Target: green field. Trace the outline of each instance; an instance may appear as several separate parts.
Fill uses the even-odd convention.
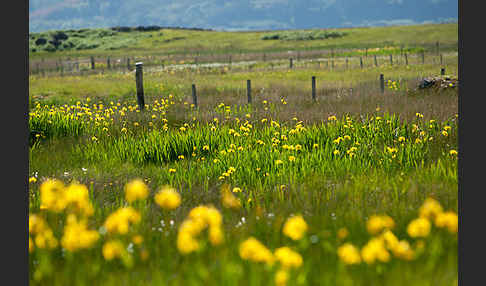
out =
[[[126,48],[106,49],[106,45],[86,50],[29,53],[31,63],[50,63],[51,69],[29,74],[29,280],[32,285],[407,285],[458,285],[457,221],[458,87],[419,90],[417,86],[423,77],[438,76],[441,68],[445,68],[447,77],[457,78],[457,24],[399,27],[342,29],[347,35],[319,40],[262,40],[265,35],[273,32],[222,32],[171,30],[127,33],[153,35],[133,37]],[[134,71],[122,67],[109,69],[100,61],[92,71],[88,63],[79,70],[57,70],[51,64],[69,58],[91,57],[145,56],[143,77],[145,108],[141,111],[137,103]],[[202,65],[186,66],[198,54],[209,55],[204,62],[218,61],[232,55],[233,63],[209,68]],[[288,56],[279,53],[289,48],[302,53],[292,69],[288,65]],[[198,106],[194,106],[191,94],[191,83],[197,86]],[[311,98],[311,76],[316,76],[316,101]],[[247,103],[246,82],[251,79],[252,103]],[[441,45],[442,65],[434,49],[437,40]],[[380,92],[379,74],[385,76],[385,90]],[[239,60],[256,61],[248,66],[237,64]],[[421,62],[421,50],[426,52],[425,62]],[[167,52],[178,57],[167,61]],[[403,52],[408,47],[408,66]],[[186,38],[163,42],[176,36]],[[312,54],[313,49],[329,53]]]

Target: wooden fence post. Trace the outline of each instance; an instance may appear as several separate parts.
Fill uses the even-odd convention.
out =
[[[374,58],[375,67],[378,67],[378,64],[376,55],[375,53]]]
[[[249,78],[247,81],[247,95],[248,103],[250,104],[252,102],[251,93],[251,81]]]
[[[293,67],[293,60],[291,57],[289,60],[289,66],[291,70]]]
[[[408,57],[406,52],[404,56],[405,56],[405,62],[408,67]]]
[[[312,76],[312,97],[313,101],[316,101],[316,77],[314,76]]]
[[[390,65],[393,65],[393,57],[391,53],[390,56]]]
[[[445,75],[445,68],[441,68],[441,75]]]
[[[346,66],[345,65],[347,71],[348,67],[348,58],[347,56],[345,60]]]
[[[91,69],[94,70],[95,68],[95,61],[93,56],[91,56]]]
[[[360,67],[362,70],[363,66],[363,60],[361,56],[360,58]]]
[[[382,74],[380,74],[380,89],[382,94],[384,94],[384,75]]]
[[[107,68],[110,69],[111,69],[110,57],[107,57]]]
[[[443,57],[441,53],[440,56],[440,65],[443,65]]]
[[[439,55],[440,54],[440,50],[439,41],[437,41],[436,44],[436,54]]]
[[[425,53],[423,50],[421,54],[422,60],[422,64],[426,63],[425,62]]]
[[[143,81],[143,64],[142,62],[138,62],[135,64],[136,68],[136,80],[137,98],[138,104],[141,111],[144,110],[144,100]]]
[[[130,70],[130,59],[131,58],[127,57],[127,69]]]
[[[197,99],[196,88],[195,84],[192,84],[192,91],[193,103],[196,109],[198,106]]]

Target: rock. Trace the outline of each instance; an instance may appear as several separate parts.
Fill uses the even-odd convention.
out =
[[[441,77],[424,78],[419,84],[418,89],[428,89],[433,88],[431,89],[441,90],[450,88],[454,88],[456,87],[458,83],[458,79],[450,76],[439,76]]]

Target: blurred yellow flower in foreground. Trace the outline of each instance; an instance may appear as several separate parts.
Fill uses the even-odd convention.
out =
[[[246,240],[240,244],[239,249],[239,254],[241,258],[245,260],[249,260],[255,262],[264,262],[270,265],[273,264],[274,257],[271,251],[267,248],[259,241],[253,237],[251,237]]]
[[[124,207],[119,209],[113,213],[109,215],[105,221],[104,226],[108,232],[113,233],[125,234],[128,233],[130,224],[138,224],[141,220],[141,216],[134,208],[130,207]]]
[[[407,233],[408,233],[410,237],[414,238],[419,237],[425,237],[429,235],[431,227],[431,224],[428,219],[427,219],[423,217],[420,217],[410,222],[407,228]]]
[[[95,242],[99,239],[99,235],[97,231],[93,230],[88,230],[86,220],[78,220],[74,214],[70,214],[67,218],[67,222],[65,227],[63,236],[61,242],[62,247],[69,251],[73,252],[82,249],[86,249],[92,247]]]
[[[385,246],[384,240],[383,239],[374,237],[375,238],[370,239],[366,245],[361,249],[361,256],[363,260],[364,261],[368,264],[372,264],[376,261],[387,262],[390,260],[390,255]]]
[[[361,258],[359,249],[352,244],[350,243],[346,243],[344,244],[338,248],[337,253],[340,259],[346,264],[358,264],[361,262]]]
[[[458,215],[451,211],[447,211],[449,212],[444,212],[437,215],[435,219],[435,226],[443,228],[441,227],[447,228],[447,230],[451,233],[457,233],[458,229]]]
[[[135,179],[126,184],[125,189],[125,199],[130,203],[136,200],[141,200],[146,199],[149,193],[149,189],[147,185],[140,179]]]
[[[302,256],[298,253],[286,246],[278,248],[277,248],[274,253],[274,257],[275,257],[277,261],[279,261],[283,268],[287,269],[290,268],[297,268],[301,266],[303,262]]]
[[[275,277],[275,285],[278,286],[284,286],[286,285],[289,278],[288,270],[280,269],[276,272]]]
[[[181,203],[181,197],[179,193],[173,188],[169,186],[165,186],[161,188],[161,189],[154,197],[155,202],[161,207],[168,210],[172,210],[177,208]]]
[[[340,239],[344,239],[345,238],[349,235],[349,231],[344,227],[342,228],[340,228],[337,233],[337,237]]]
[[[393,228],[395,224],[392,218],[386,215],[373,215],[368,219],[367,224],[367,230],[370,234],[374,235],[379,233],[384,230]]]
[[[419,217],[422,217],[428,219],[433,219],[443,211],[442,207],[438,201],[434,199],[429,197],[430,198],[427,198],[419,209]]]
[[[122,244],[121,241],[117,240],[112,240],[105,242],[102,248],[102,253],[105,260],[111,260],[118,257],[121,257],[125,249]]]
[[[41,208],[42,208],[56,212],[59,212],[65,209],[66,203],[64,199],[64,184],[60,181],[56,179],[48,179],[41,184],[40,189],[40,194]]]
[[[307,224],[301,215],[297,215],[299,216],[294,216],[287,219],[286,223],[284,224],[283,231],[284,234],[294,240],[299,240],[303,237],[306,232],[308,228]]]
[[[240,209],[241,205],[240,199],[236,198],[232,193],[230,190],[230,187],[226,184],[224,184],[221,188],[221,200],[224,207],[227,208]],[[235,191],[233,188],[233,192]]]
[[[189,212],[188,216],[181,225],[178,232],[177,241],[177,245],[178,249],[182,254],[186,254],[195,251],[199,249],[199,244],[197,237],[204,229],[209,228],[209,240],[213,246],[221,244],[224,240],[223,232],[221,227],[222,221],[222,216],[218,210],[211,206],[206,206],[202,205],[194,208]]]

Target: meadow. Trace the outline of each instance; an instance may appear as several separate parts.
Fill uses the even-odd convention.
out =
[[[376,66],[373,56],[361,54],[358,48],[334,54],[332,58],[296,60],[294,68],[288,68],[288,58],[263,61],[261,53],[254,56],[255,64],[248,66],[226,65],[211,67],[187,65],[184,57],[162,67],[158,64],[144,66],[145,109],[140,111],[136,98],[135,72],[126,68],[89,71],[34,73],[29,76],[29,278],[31,285],[451,285],[457,285],[457,227],[458,87],[419,90],[417,86],[422,77],[438,76],[441,68],[445,68],[446,76],[457,77],[457,48],[444,52],[441,65],[437,54],[430,52],[423,64],[418,54],[409,56],[407,65],[398,45],[391,49],[378,48],[382,53]],[[263,32],[258,35],[262,52],[287,48],[288,43],[268,47]],[[443,25],[429,45],[453,32],[458,26]],[[387,41],[386,30],[399,28],[375,28],[373,38],[377,44]],[[311,76],[317,79],[316,101],[311,98]],[[252,82],[252,103],[247,102],[246,79]],[[191,90],[192,83],[197,85],[198,107],[193,104]],[[379,74],[385,75],[385,92],[380,92]],[[351,35],[329,41],[360,41]],[[173,31],[177,33],[210,33],[206,31]],[[66,52],[56,53],[48,57],[66,57]],[[395,55],[393,63],[389,62],[387,51]]]

